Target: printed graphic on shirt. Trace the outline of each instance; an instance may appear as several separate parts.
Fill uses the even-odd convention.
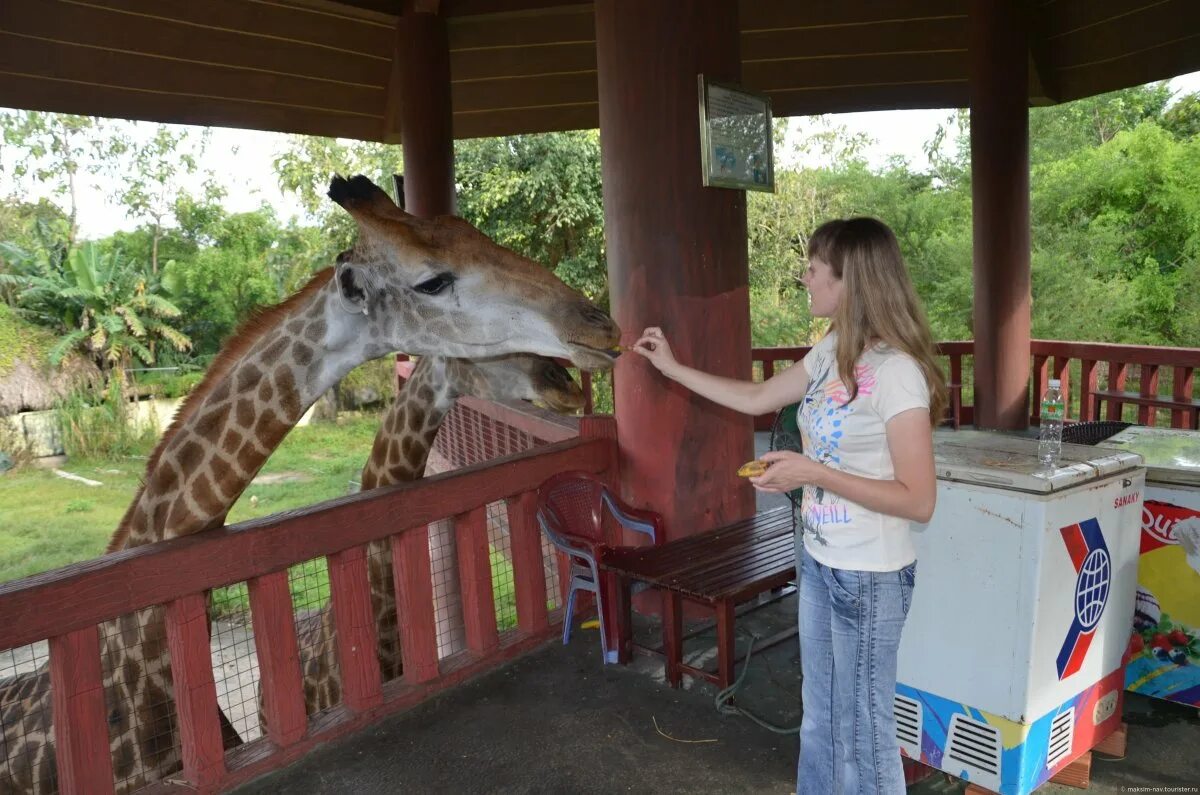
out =
[[[818,462],[842,470],[841,445],[847,420],[856,410],[856,406],[872,394],[876,384],[876,370],[866,364],[858,364],[855,369],[858,386],[856,401],[849,402],[849,390],[840,378],[836,377],[836,352],[831,346],[814,352],[809,386],[798,412],[804,450]],[[817,543],[828,544],[821,531],[827,527],[850,524],[853,520],[847,505],[836,495],[814,486],[806,486],[801,513],[802,527]]]

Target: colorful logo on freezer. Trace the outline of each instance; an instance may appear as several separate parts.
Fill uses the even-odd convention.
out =
[[[1077,672],[1081,666],[1093,639],[1096,628],[1104,611],[1110,588],[1112,572],[1111,558],[1097,519],[1091,519],[1064,527],[1060,531],[1077,574],[1074,599],[1074,617],[1057,660],[1057,672],[1060,680]]]

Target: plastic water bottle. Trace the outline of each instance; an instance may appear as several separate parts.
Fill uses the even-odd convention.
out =
[[[1050,379],[1048,387],[1041,399],[1039,441],[1038,456],[1043,466],[1049,468],[1057,467],[1061,453],[1062,431],[1065,409],[1060,379]]]

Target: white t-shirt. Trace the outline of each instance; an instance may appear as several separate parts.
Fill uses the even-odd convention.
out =
[[[802,362],[811,380],[797,415],[805,455],[830,467],[866,478],[888,480],[895,477],[885,427],[889,419],[906,410],[929,407],[927,380],[913,358],[884,345],[869,348],[859,359],[856,370],[859,394],[847,405],[848,391],[839,376],[836,355],[836,333],[830,333],[812,348]],[[806,548],[816,561],[834,568],[868,571],[894,571],[909,565],[916,559],[909,520],[875,512],[826,490],[806,484],[797,520]]]

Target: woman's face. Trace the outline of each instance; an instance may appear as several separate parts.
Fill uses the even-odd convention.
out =
[[[801,282],[809,294],[810,312],[813,317],[833,317],[841,300],[843,281],[835,276],[830,265],[821,258],[810,258],[808,267],[801,277]]]

